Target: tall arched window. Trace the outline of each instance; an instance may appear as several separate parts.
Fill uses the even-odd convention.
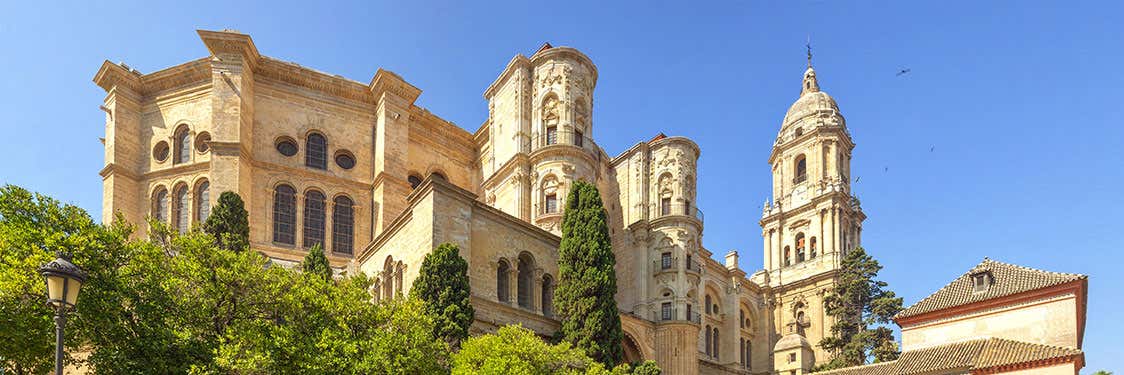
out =
[[[204,180],[196,186],[194,199],[195,201],[195,221],[198,223],[204,223],[209,216],[210,212],[209,187],[209,181]]]
[[[181,125],[174,135],[174,141],[175,145],[174,152],[175,154],[173,159],[175,164],[187,163],[190,159],[192,144],[190,140],[190,133],[188,127],[185,125]]]
[[[532,308],[533,290],[533,273],[534,263],[529,254],[521,254],[518,259],[518,275],[517,279],[518,299],[518,306],[529,309]]]
[[[310,190],[304,195],[303,230],[303,247],[310,248],[318,244],[323,246],[325,235],[325,197],[323,193],[315,190]]]
[[[704,326],[705,336],[705,352],[707,356],[713,356],[712,341],[712,332],[710,326]]]
[[[296,202],[295,189],[288,185],[280,185],[276,187],[274,194],[273,215],[273,241],[281,244],[294,245],[295,241]]]
[[[510,292],[508,276],[510,270],[510,266],[506,260],[501,259],[498,263],[496,274],[496,278],[497,298],[500,302],[509,303],[509,290]]]
[[[784,266],[788,266],[791,265],[791,251],[789,247],[785,245],[783,258],[784,264]]]
[[[713,332],[713,356],[716,360],[719,359],[719,355],[720,351],[719,346],[719,331],[717,327],[712,328]]]
[[[707,315],[709,315],[715,313],[711,308],[712,302],[711,296],[710,295],[706,295],[704,299],[705,303],[704,307]]]
[[[752,344],[749,338],[745,339],[745,344],[743,349],[744,355],[743,353],[745,359],[743,364],[746,369],[751,368],[752,360]]]
[[[744,367],[746,362],[745,349],[745,341],[747,341],[743,338],[739,338],[739,363]]]
[[[415,189],[422,183],[422,179],[419,176],[412,174],[407,177],[408,182],[411,187],[411,189]]]
[[[740,328],[747,328],[746,326],[745,311],[743,310],[739,310],[739,322]]]
[[[327,142],[325,137],[318,133],[310,133],[306,140],[306,166],[319,169],[327,169]]]
[[[345,196],[339,196],[334,199],[333,212],[332,243],[332,251],[338,253],[349,254],[353,254],[353,232],[354,230],[353,203],[351,199]]]
[[[383,291],[383,297],[388,300],[394,298],[395,270],[394,266],[395,264],[391,255],[388,255],[384,263],[383,277],[384,281]]]
[[[803,155],[799,155],[796,160],[795,164],[794,179],[794,183],[799,183],[803,182],[807,179],[807,175],[806,171],[807,167],[806,157]]]
[[[181,184],[174,189],[173,194],[173,224],[178,233],[183,234],[187,232],[189,219],[188,208],[188,196],[187,187],[185,184]]]
[[[803,233],[798,233],[796,237],[796,261],[797,263],[805,261],[806,257],[805,258],[806,253],[805,236]]]
[[[543,275],[541,301],[542,311],[544,316],[553,316],[553,299],[554,287],[552,278],[549,274]]]
[[[369,290],[374,302],[379,302],[381,298],[382,290],[380,282],[380,279],[376,277],[373,281],[371,286]]]
[[[152,217],[156,220],[161,222],[168,223],[169,197],[167,190],[161,186],[153,195],[152,210]]]

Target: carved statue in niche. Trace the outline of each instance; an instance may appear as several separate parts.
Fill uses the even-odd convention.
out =
[[[558,98],[551,94],[544,102],[542,108],[542,122],[545,127],[557,126],[560,118],[559,115],[560,104]]]

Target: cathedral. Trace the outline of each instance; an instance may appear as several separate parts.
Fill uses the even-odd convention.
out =
[[[625,335],[622,343],[628,361],[655,360],[667,374],[802,374],[831,358],[818,344],[834,323],[822,308],[825,295],[834,285],[843,255],[861,245],[864,212],[851,192],[850,160],[854,144],[835,100],[821,89],[810,59],[802,78],[800,94],[784,116],[768,159],[773,192],[760,217],[764,264],[760,270],[741,270],[736,251],[715,255],[703,245],[704,215],[697,207],[696,185],[700,146],[688,138],[660,134],[641,140],[620,154],[610,155],[595,143],[594,102],[598,71],[593,61],[577,49],[546,44],[529,56],[515,54],[484,93],[489,117],[472,133],[415,104],[422,91],[395,73],[380,68],[367,84],[261,55],[249,36],[235,31],[200,31],[208,56],[145,75],[123,64],[104,62],[93,81],[105,91],[105,166],[100,173],[103,179],[103,223],[118,213],[137,224],[152,216],[183,232],[205,220],[220,191],[238,192],[249,211],[251,247],[283,266],[295,266],[312,246],[320,245],[339,274],[361,272],[377,280],[370,291],[375,301],[404,295],[417,276],[423,256],[443,242],[456,243],[468,264],[476,318],[471,331],[482,334],[510,324],[520,324],[548,337],[560,328],[551,305],[558,275],[557,257],[563,202],[575,180],[597,185],[607,210],[618,279],[617,302]],[[1080,339],[1060,342],[1080,347]]]

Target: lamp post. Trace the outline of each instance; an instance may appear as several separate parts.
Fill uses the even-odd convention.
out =
[[[44,276],[47,285],[48,297],[47,303],[55,309],[56,341],[55,374],[61,375],[63,366],[63,350],[64,328],[66,320],[66,312],[75,306],[80,288],[86,279],[87,274],[71,262],[71,254],[64,252],[60,252],[59,257],[38,269],[39,273]]]

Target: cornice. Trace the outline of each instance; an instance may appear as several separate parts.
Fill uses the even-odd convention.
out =
[[[256,168],[262,168],[277,171],[281,171],[290,176],[295,175],[313,179],[319,182],[333,183],[340,185],[349,185],[358,189],[372,189],[373,185],[362,181],[333,175],[327,173],[319,172],[306,168],[300,168],[258,160],[252,160],[251,165]]]
[[[254,72],[261,78],[305,88],[334,96],[369,105],[373,105],[377,99],[370,91],[370,87],[359,82],[336,75],[329,74],[293,63],[262,56],[261,62]]]
[[[99,171],[99,175],[103,177],[103,180],[108,178],[114,175],[120,175],[127,178],[134,180],[139,180],[139,176],[123,167],[122,167],[115,163],[108,163],[104,168]]]
[[[1006,296],[984,300],[969,304],[951,307],[922,314],[897,319],[893,320],[902,328],[914,328],[928,323],[952,319],[986,311],[1008,307],[1015,305],[1030,303],[1046,299],[1072,295],[1076,298],[1083,298],[1087,290],[1087,278],[1085,278],[1065,283]],[[1079,324],[1083,324],[1083,319],[1079,316]],[[1080,311],[1084,306],[1078,306]]]
[[[490,100],[491,98],[499,88],[518,68],[522,68],[527,66],[530,64],[530,60],[522,54],[517,54],[511,59],[500,74],[486,89],[483,95],[485,99]]]
[[[677,143],[678,144],[685,144],[692,148],[695,153],[695,159],[698,159],[701,151],[698,145],[692,140],[688,138],[681,136],[670,136],[663,138],[659,139],[649,142],[650,146],[649,147],[653,149],[667,144]]]
[[[398,75],[385,69],[379,68],[369,85],[369,89],[376,100],[382,97],[384,93],[389,92],[402,98],[412,105],[421,94],[421,90],[407,82]]]
[[[543,60],[558,56],[559,57],[569,57],[587,65],[592,74],[591,81],[591,86],[595,87],[598,76],[598,71],[596,66],[589,57],[575,48],[564,46],[543,49],[537,52],[530,57],[530,61],[533,65],[537,65]]]
[[[252,69],[257,64],[261,56],[249,35],[243,34],[233,31],[219,31],[197,30],[198,34],[213,57],[219,58],[223,54],[235,54],[241,56]]]
[[[802,135],[793,139],[785,141],[779,144],[775,144],[767,160],[768,164],[772,165],[781,152],[799,145],[802,142],[808,139],[820,137],[835,136],[832,140],[843,142],[845,147],[844,149],[849,153],[855,146],[849,135],[844,130],[844,126],[818,126],[810,129]]]
[[[524,153],[518,153],[514,155],[491,175],[481,183],[481,188],[488,189],[503,181],[512,173],[517,171],[516,168],[528,166],[529,162],[528,156]]]

